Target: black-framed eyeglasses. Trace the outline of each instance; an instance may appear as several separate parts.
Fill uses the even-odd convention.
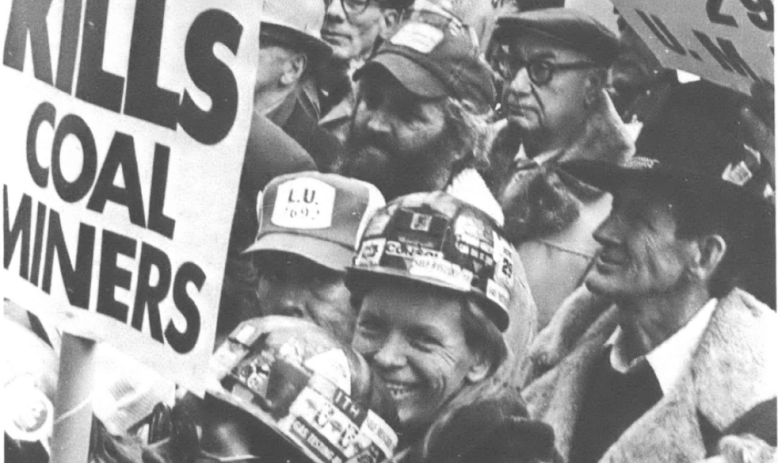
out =
[[[351,21],[353,17],[357,16],[361,14],[366,10],[369,5],[373,0],[340,0],[343,9],[346,15],[348,20]]]
[[[501,52],[496,58],[497,71],[506,82],[510,82],[517,76],[521,69],[526,67],[529,77],[532,83],[539,86],[548,84],[553,78],[555,73],[561,71],[587,69],[597,67],[596,63],[589,61],[582,61],[562,63],[553,62],[546,59],[541,58],[525,60],[505,52]]]

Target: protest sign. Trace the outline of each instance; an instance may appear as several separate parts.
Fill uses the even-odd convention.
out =
[[[3,47],[3,62],[0,68],[0,123],[2,127],[3,255],[2,285],[6,296],[43,319],[79,336],[108,342],[198,394],[203,394],[206,362],[212,351],[229,235],[250,122],[258,48],[259,4],[234,0],[124,0],[46,1],[8,0],[0,4],[0,43]]]
[[[772,0],[691,0],[680,2],[676,0],[613,0],[618,11],[643,39],[665,67],[687,71],[749,95],[752,83],[759,81],[773,82],[774,51],[773,38],[774,16]]]

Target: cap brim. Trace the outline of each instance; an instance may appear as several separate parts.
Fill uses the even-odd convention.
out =
[[[599,161],[580,160],[567,162],[561,166],[564,171],[576,178],[595,187],[605,191],[612,192],[626,185],[634,185],[647,184],[656,188],[671,185],[681,188],[685,192],[712,197],[737,204],[742,207],[767,213],[772,217],[774,213],[773,207],[765,200],[761,200],[744,189],[722,179],[713,179],[687,172],[664,167],[652,169],[641,169],[625,167]]]
[[[412,60],[398,54],[385,52],[374,57],[354,74],[354,80],[358,80],[367,73],[382,69],[388,72],[413,94],[426,98],[438,98],[449,95],[448,91],[441,81],[423,67]]]
[[[297,235],[279,232],[264,235],[244,251],[243,254],[261,251],[272,251],[289,253],[301,256],[330,269],[341,272],[345,272],[346,268],[351,265],[354,254],[353,250],[347,248],[340,244],[302,235]]]

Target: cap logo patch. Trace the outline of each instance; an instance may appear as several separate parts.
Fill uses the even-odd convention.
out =
[[[743,160],[736,165],[729,164],[722,174],[722,179],[739,186],[745,185],[754,175]]]
[[[280,227],[302,229],[323,229],[331,226],[336,192],[334,187],[316,179],[306,178],[297,178],[279,185],[271,222]]]
[[[429,24],[419,23],[408,23],[390,38],[390,43],[395,45],[409,48],[423,54],[428,54],[442,41],[445,35],[443,31]]]

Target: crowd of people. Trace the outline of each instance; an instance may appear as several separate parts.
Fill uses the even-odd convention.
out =
[[[95,384],[90,462],[370,462],[423,463],[767,462],[776,459],[776,391],[778,376],[774,177],[774,106],[772,85],[760,81],[747,96],[703,80],[681,83],[675,70],[664,69],[635,31],[619,17],[617,34],[584,11],[564,7],[561,1],[415,0],[265,0],[253,116],[233,222],[207,393],[201,399],[115,352],[105,353],[105,373]],[[33,384],[16,388],[26,405],[54,401],[57,341],[33,316],[6,300],[6,353],[24,344],[36,362],[4,361]],[[5,429],[5,456],[11,462],[48,462],[47,436]]]

